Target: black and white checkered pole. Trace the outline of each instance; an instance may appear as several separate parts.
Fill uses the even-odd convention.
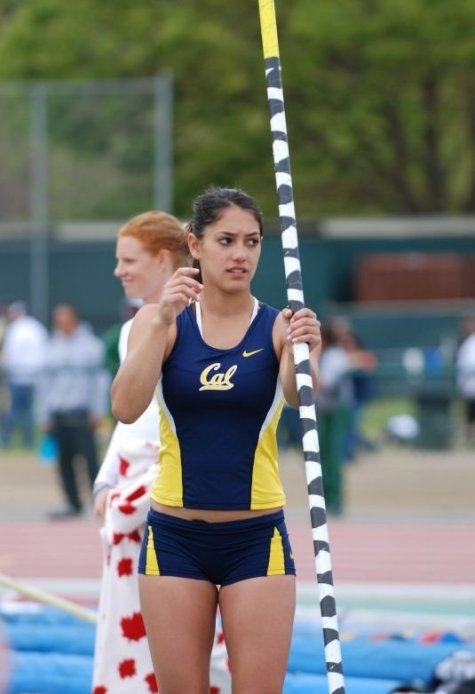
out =
[[[293,346],[299,402],[299,407],[310,513],[324,642],[329,694],[345,694],[345,690],[340,641],[334,589],[326,510],[323,488],[315,405],[313,398],[308,345],[300,343]],[[294,312],[304,306],[304,300],[291,172],[282,78],[274,0],[258,0],[272,140],[273,153],[286,281],[288,305]]]

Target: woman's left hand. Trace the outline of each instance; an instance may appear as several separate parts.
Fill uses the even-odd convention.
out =
[[[320,330],[321,324],[313,310],[304,307],[294,313],[288,308],[283,309],[283,316],[285,320],[286,330],[286,341],[290,345],[303,342],[308,344],[310,352],[320,352],[322,343]]]
[[[110,487],[106,487],[100,490],[96,495],[94,499],[94,511],[95,515],[101,518],[104,517],[107,505],[109,495],[112,490]]]

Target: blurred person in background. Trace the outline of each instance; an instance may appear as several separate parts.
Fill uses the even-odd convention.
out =
[[[458,391],[463,402],[464,433],[467,444],[475,441],[475,318],[470,318],[465,321],[463,325],[458,348],[455,356],[456,382]]]
[[[150,490],[157,471],[159,442],[159,412],[157,400],[153,398],[145,412],[132,424],[117,423],[94,485],[95,511],[105,521],[101,530],[103,550],[103,567],[94,658],[93,692],[106,691],[117,694],[158,692],[139,602],[137,563],[150,501]],[[118,231],[115,275],[121,282],[130,306],[158,303],[163,286],[177,268],[187,263],[189,258],[186,234],[180,222],[174,216],[158,211],[149,211],[132,218]],[[210,680],[216,691],[225,694],[231,690],[226,650],[221,634],[217,633],[212,654]],[[121,328],[118,346],[120,359],[124,360],[132,320],[128,319]],[[127,676],[124,668],[128,662]]]
[[[91,490],[98,471],[98,449],[96,433],[106,411],[108,380],[104,366],[104,350],[102,342],[87,323],[81,322],[77,311],[72,305],[62,304],[53,309],[53,331],[47,342],[44,372],[41,381],[40,414],[43,430],[56,438],[58,450],[58,471],[67,506],[50,514],[50,519],[64,519],[79,516],[84,506],[80,496],[76,466],[80,457],[85,462]]]
[[[133,297],[125,297],[120,304],[119,313],[119,321],[109,326],[101,336],[105,349],[105,365],[111,378],[114,378],[120,365],[120,353],[119,349],[120,343],[120,337],[124,323],[133,318],[137,311],[143,304],[143,300]]]
[[[340,338],[340,344],[345,350],[350,359],[352,369],[349,376],[352,383],[352,397],[350,406],[348,426],[345,439],[345,461],[355,461],[360,452],[375,452],[377,445],[367,437],[363,430],[362,421],[365,407],[375,398],[375,385],[374,372],[377,366],[377,358],[374,352],[364,347],[360,339],[350,330]]]
[[[7,315],[8,307],[9,306],[0,301],[0,355],[2,353],[6,328],[7,326]]]
[[[320,385],[316,405],[318,431],[326,508],[330,515],[339,515],[344,511],[343,467],[345,460],[345,442],[349,425],[351,408],[353,401],[353,386],[351,376],[353,368],[351,359],[341,342],[339,327],[330,322],[324,322],[321,329],[322,339],[322,351],[319,362],[320,372]]]
[[[4,336],[7,324],[7,317],[6,319],[7,307],[4,303],[0,303],[0,447],[3,442],[3,436],[5,416],[9,406],[9,400],[7,388],[5,380],[5,375],[3,365],[3,359],[2,355],[3,349]]]
[[[3,337],[2,363],[8,400],[3,422],[2,440],[4,447],[10,447],[15,429],[20,428],[22,437],[21,441],[25,447],[30,448],[34,445],[35,431],[35,399],[39,375],[44,363],[46,342],[48,337],[48,332],[41,322],[28,314],[26,304],[21,301],[17,301],[7,306],[6,317],[6,324]]]

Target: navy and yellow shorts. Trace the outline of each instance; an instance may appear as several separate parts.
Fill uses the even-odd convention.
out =
[[[214,522],[182,519],[150,509],[139,560],[139,573],[154,576],[172,576],[206,580],[214,584],[222,586],[250,578],[275,575],[295,575],[295,566],[285,522],[283,510],[238,521]]]

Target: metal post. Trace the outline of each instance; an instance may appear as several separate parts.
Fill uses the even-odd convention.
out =
[[[37,83],[30,88],[31,120],[31,144],[30,171],[31,179],[30,188],[31,192],[30,197],[30,310],[33,315],[47,325],[49,308],[48,297],[49,280],[48,275],[48,198],[47,123],[46,88],[44,83]]]
[[[155,209],[171,212],[173,211],[172,193],[172,178],[173,174],[172,157],[173,146],[172,142],[173,134],[173,83],[171,73],[166,72],[156,77],[154,84],[154,185],[153,197]]]

